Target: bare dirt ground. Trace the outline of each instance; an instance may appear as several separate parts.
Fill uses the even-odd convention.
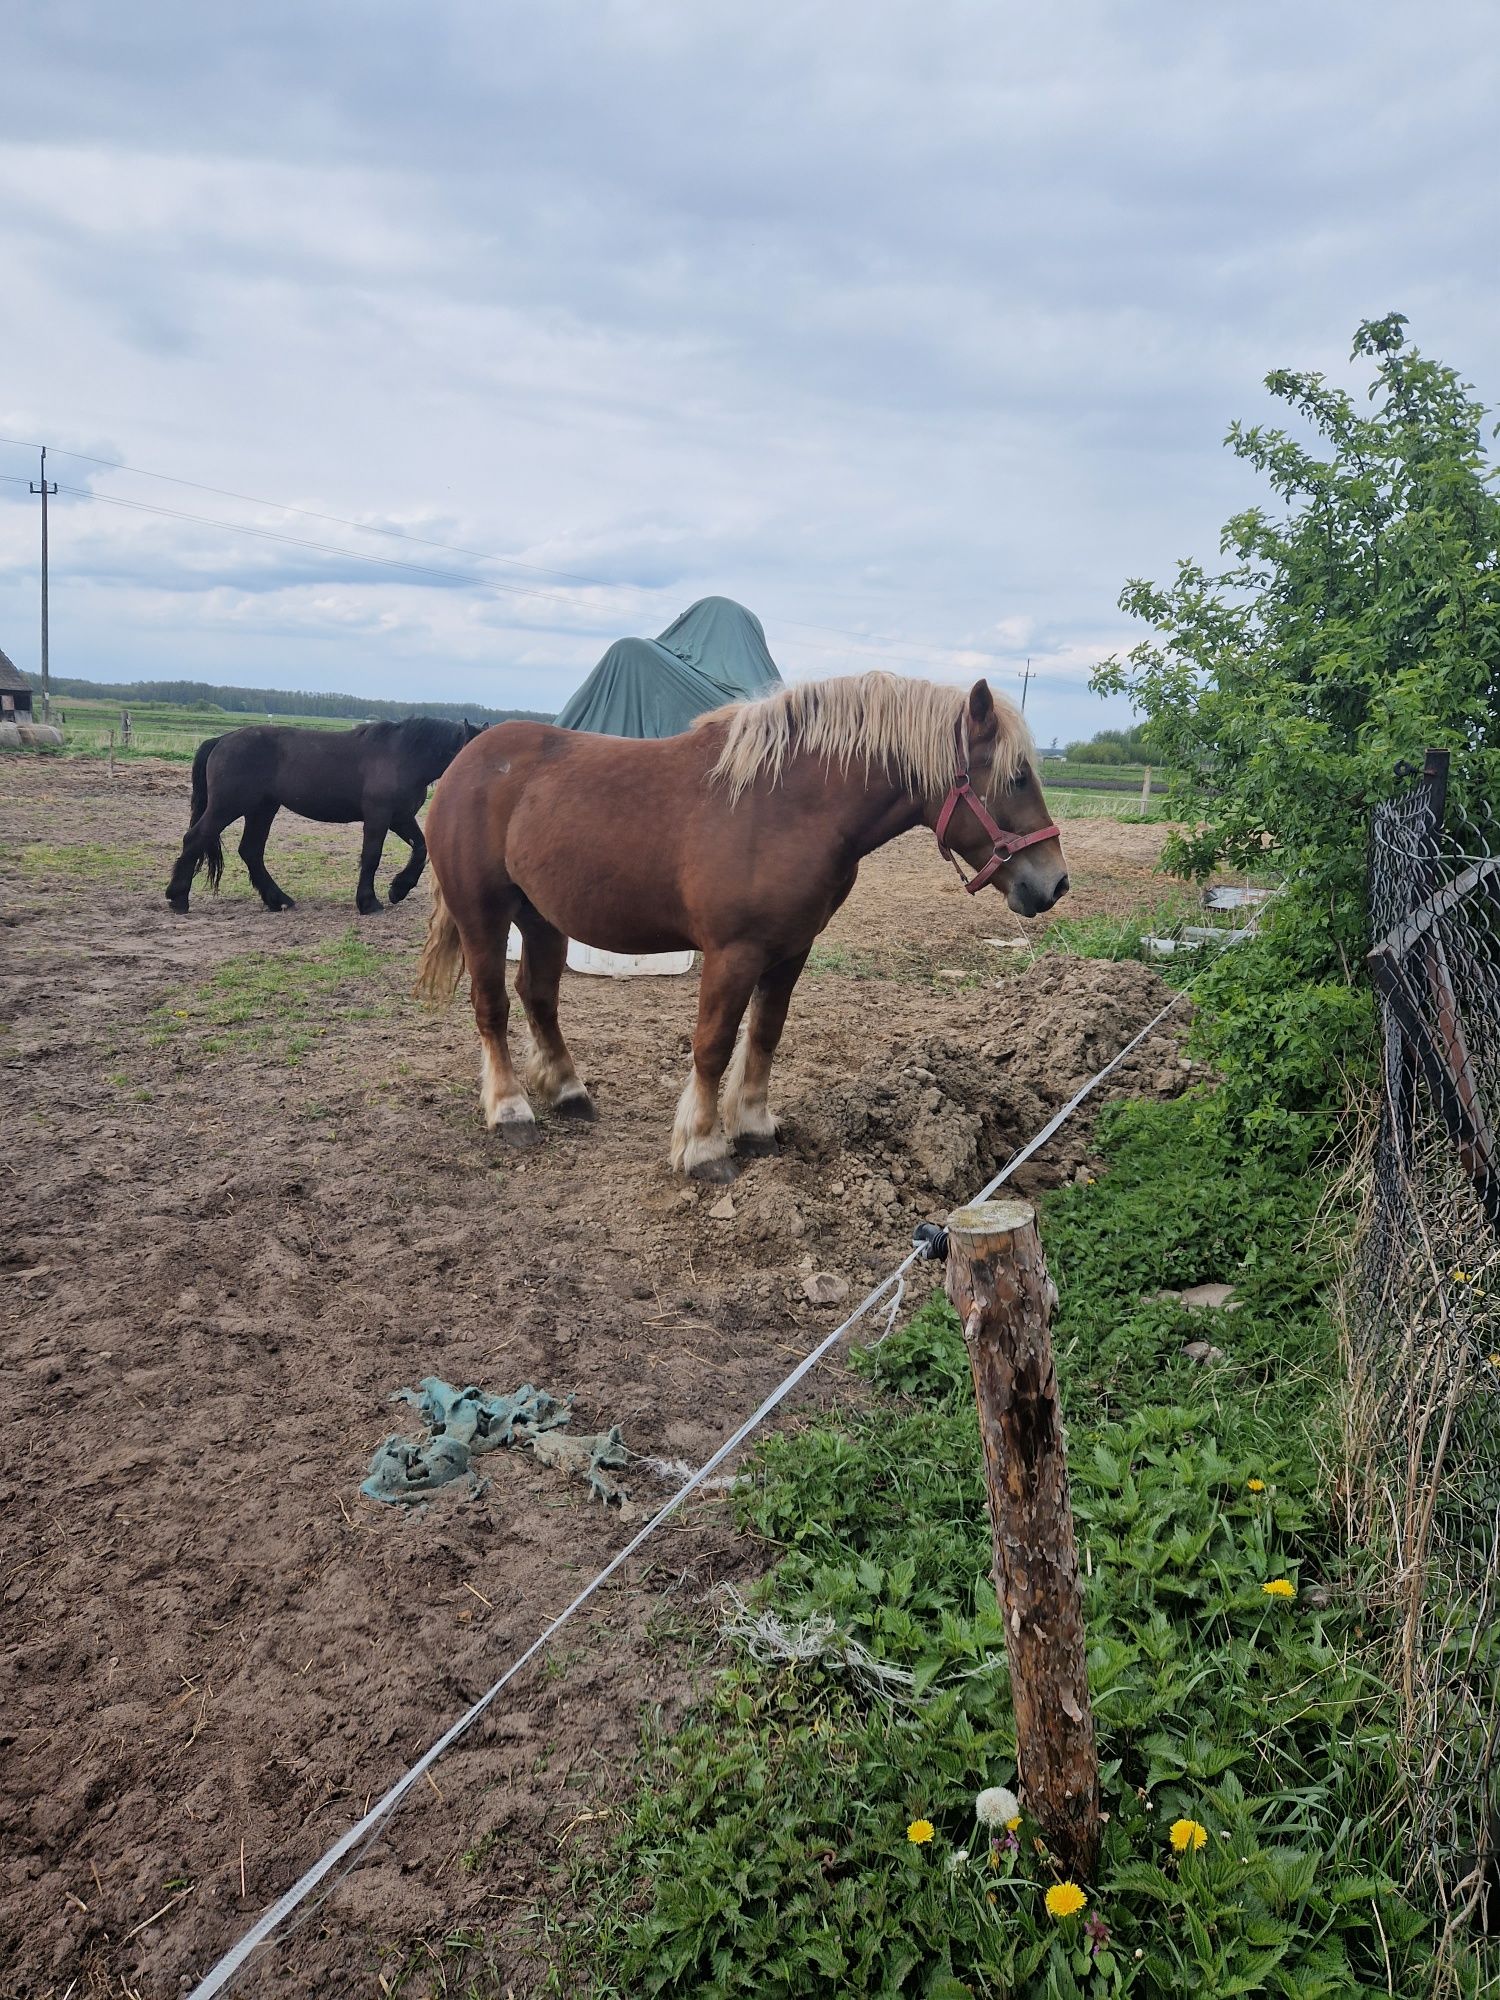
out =
[[[553,1127],[535,1154],[510,1155],[481,1130],[468,1008],[433,1017],[408,997],[427,897],[357,923],[351,907],[358,833],[279,820],[269,858],[299,909],[265,914],[230,849],[225,894],[173,918],[160,893],[185,820],[186,771],[11,757],[0,763],[0,1316],[5,1358],[0,1755],[0,1990],[15,1996],[178,1995],[523,1648],[627,1536],[632,1524],[520,1450],[491,1454],[483,1492],[450,1486],[417,1514],[376,1505],[358,1492],[376,1445],[412,1422],[388,1398],[429,1373],[502,1391],[527,1381],[575,1399],[575,1429],[620,1427],[634,1451],[698,1464],[836,1319],[803,1296],[808,1274],[830,1271],[859,1292],[903,1252],[915,1222],[943,1216],[1159,1008],[1166,990],[1147,968],[1009,951],[985,942],[1020,930],[997,897],[965,898],[923,834],[872,858],[799,988],[777,1077],[787,1146],[723,1193],[673,1181],[664,1157],[696,997],[693,980],[566,980],[563,1023],[602,1112],[595,1128]],[[643,1717],[681,1713],[714,1582],[753,1575],[764,1559],[714,1499],[694,1504],[421,1785],[326,1904],[233,1989],[347,1995],[442,1992],[455,1951],[484,1993],[541,1991],[549,1956],[543,1911],[580,1839],[598,1838],[629,1775]],[[1077,820],[1067,827],[1074,916],[1157,901],[1159,828]],[[1121,1092],[1173,1091],[1186,1080],[1174,1031],[1161,1031],[1118,1074]],[[1074,1122],[1019,1184],[1052,1185],[1086,1158],[1087,1121]],[[837,1359],[812,1378],[800,1409],[850,1393]],[[637,1518],[671,1490],[638,1467],[626,1476]]]

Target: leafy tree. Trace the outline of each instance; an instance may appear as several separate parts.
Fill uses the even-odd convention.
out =
[[[1352,356],[1372,363],[1369,413],[1318,374],[1276,369],[1265,383],[1297,415],[1310,441],[1279,428],[1233,424],[1227,445],[1269,480],[1280,509],[1248,508],[1223,529],[1219,573],[1185,560],[1168,586],[1132,580],[1119,601],[1155,634],[1095,673],[1097,691],[1127,694],[1147,719],[1159,759],[1174,771],[1174,802],[1190,825],[1169,842],[1168,866],[1201,879],[1217,864],[1263,865],[1268,847],[1293,881],[1289,898],[1308,965],[1354,959],[1365,949],[1363,883],[1368,812],[1397,787],[1394,766],[1433,745],[1453,752],[1450,798],[1471,813],[1493,795],[1500,767],[1500,511],[1485,450],[1485,409],[1454,371],[1408,347],[1403,316],[1392,314],[1359,326]]]
[[[1074,742],[1066,746],[1066,757],[1075,762],[1108,765],[1120,765],[1143,762],[1149,755],[1146,725],[1136,725],[1128,729],[1108,728],[1100,730],[1091,739]]]

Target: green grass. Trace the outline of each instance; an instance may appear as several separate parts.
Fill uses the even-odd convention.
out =
[[[71,882],[96,882],[123,883],[144,881],[160,866],[160,853],[145,843],[108,844],[96,842],[63,843],[36,841],[21,844],[14,850],[19,856],[23,879],[36,883],[60,877]]]
[[[60,710],[65,717],[65,755],[97,757],[108,756],[110,731],[114,732],[116,758],[125,760],[148,757],[190,762],[202,740],[269,718],[168,703],[127,703],[132,723],[132,744],[128,750],[122,745],[121,703],[65,696],[52,700],[53,720]],[[354,725],[346,718],[276,715],[273,719],[282,725],[345,730]]]
[[[307,949],[277,953],[248,952],[225,961],[204,984],[168,1000],[155,1010],[147,1037],[154,1045],[179,1044],[188,1054],[204,1057],[240,1051],[268,1052],[295,1063],[337,1023],[379,1017],[393,1011],[393,1002],[383,992],[355,1001],[356,990],[380,969],[382,955],[350,926],[339,938]]]
[[[730,1664],[685,1730],[648,1743],[645,1773],[614,1852],[579,1872],[583,1916],[564,1940],[552,1937],[553,1990],[672,1996],[976,1995],[1269,1994],[1292,2000],[1429,1990],[1436,1919],[1404,1893],[1398,1705],[1379,1672],[1383,1635],[1324,1495],[1324,1466],[1336,1448],[1336,1344],[1321,1289],[1334,1255],[1324,1173],[1330,1121],[1306,1117],[1301,1064],[1277,1054],[1281,971],[1233,953],[1216,974],[1228,1026],[1204,1051],[1243,1069],[1243,1090],[1119,1109],[1108,1119],[1104,1176],[1046,1200],[1040,1226],[1061,1301],[1054,1327],[1080,1547],[1106,1825],[1090,1906],[1108,1940],[1046,1914],[1043,1892],[1054,1877],[1031,1822],[993,1850],[974,1824],[974,1794],[1017,1776],[1003,1629],[989,1577],[990,1536],[965,1348],[940,1297],[858,1364],[877,1390],[876,1405],[820,1418],[762,1446],[741,1505],[743,1523],[779,1553],[760,1600],[788,1619],[821,1618],[915,1680],[909,1704],[875,1699],[835,1663]],[[1211,1278],[1234,1283],[1242,1304],[1233,1314],[1189,1315],[1158,1292]],[[1166,1831],[1180,1817],[1208,1829],[1202,1853],[1175,1854]],[[1181,1350],[1201,1336],[1225,1349],[1225,1361],[1198,1369]],[[924,1818],[937,1829],[930,1845],[909,1843],[907,1825]],[[1462,1963],[1457,1991],[1480,1991],[1478,1963]],[[1280,1577],[1297,1588],[1291,1603],[1264,1593]]]
[[[1113,960],[1148,958],[1144,942],[1147,937],[1178,937],[1183,924],[1210,925],[1199,897],[1184,889],[1164,897],[1150,907],[1139,907],[1124,915],[1097,914],[1076,918],[1063,916],[1050,923],[1023,960],[1027,965],[1046,953]],[[1152,963],[1169,979],[1190,977],[1201,965],[1205,952],[1183,952]]]

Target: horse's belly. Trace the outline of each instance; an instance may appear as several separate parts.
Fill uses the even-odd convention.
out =
[[[543,890],[540,894],[527,896],[548,922],[578,942],[621,955],[646,955],[694,948],[697,942],[677,925],[648,910],[624,906],[606,899],[563,895]]]

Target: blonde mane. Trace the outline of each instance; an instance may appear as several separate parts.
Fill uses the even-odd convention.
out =
[[[956,761],[955,725],[965,708],[969,690],[877,671],[859,675],[785,686],[758,700],[726,707],[696,718],[695,729],[718,721],[726,725],[725,741],[709,780],[727,787],[732,802],[761,776],[777,784],[789,759],[798,754],[816,756],[844,771],[856,761],[868,772],[878,766],[921,798],[941,797],[954,780]],[[993,794],[1009,784],[1033,752],[1031,735],[1016,705],[1003,695],[994,696],[999,731],[992,768],[982,788]]]

